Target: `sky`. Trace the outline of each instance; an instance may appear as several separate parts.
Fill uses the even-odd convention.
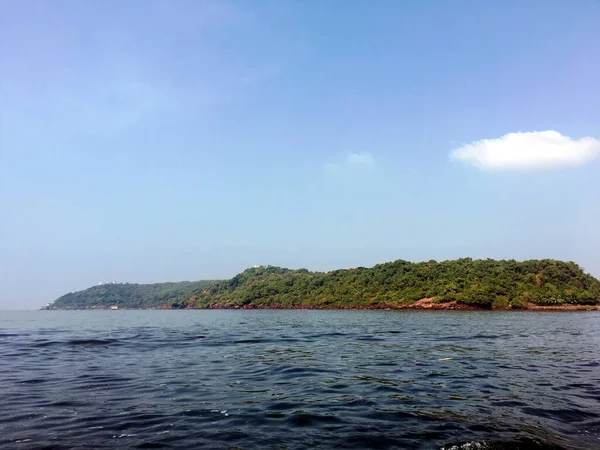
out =
[[[0,1],[0,309],[32,309],[102,281],[149,282],[229,278],[255,263],[319,270],[365,266],[400,259],[416,261],[462,257],[508,259],[552,258],[573,261],[600,278],[600,2],[593,0],[467,1],[363,0],[295,1],[142,0],[89,2],[60,0]]]

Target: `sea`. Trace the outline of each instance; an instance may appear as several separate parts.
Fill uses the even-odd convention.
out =
[[[600,449],[600,312],[370,311],[245,310],[119,311],[56,311],[0,312],[0,449],[378,449]]]

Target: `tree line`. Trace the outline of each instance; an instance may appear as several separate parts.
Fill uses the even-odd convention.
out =
[[[401,260],[377,265],[371,268],[362,267],[326,272],[310,272],[305,269],[293,270],[272,266],[264,266],[248,269],[229,280],[219,282],[193,290],[187,298],[180,297],[169,302],[171,308],[205,308],[274,307],[289,308],[306,306],[311,307],[402,307],[426,298],[439,303],[453,302],[484,308],[501,307],[522,308],[529,304],[552,306],[567,304],[596,305],[600,299],[600,282],[573,262],[566,262],[549,259],[524,261],[462,258],[457,260],[438,262],[434,260],[416,263]]]
[[[76,309],[107,308],[113,306],[117,306],[121,308],[150,308],[168,304],[187,301],[193,293],[215,283],[212,279],[194,282],[173,282],[149,284],[109,284],[94,286],[88,289],[63,295],[53,302],[52,308]]]

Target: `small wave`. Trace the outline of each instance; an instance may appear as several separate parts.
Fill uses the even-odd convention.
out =
[[[355,340],[362,341],[373,341],[371,342],[380,341],[385,341],[383,340],[385,339],[377,337],[368,335],[366,336],[360,336],[355,338]]]
[[[0,332],[0,338],[5,337],[15,337],[19,336],[19,334],[11,333],[6,333]]]
[[[489,335],[480,333],[471,337],[471,339],[498,339],[502,337],[503,336],[491,334]]]
[[[139,444],[134,448],[143,449],[150,449],[167,448],[171,447],[169,444],[156,442],[146,442],[144,443]]]
[[[31,345],[33,347],[42,348],[46,347],[59,346],[101,346],[114,344],[120,341],[116,339],[104,338],[106,339],[98,338],[89,338],[87,339],[72,339],[64,341],[60,340],[42,341],[37,342]]]
[[[267,342],[271,342],[271,340],[267,339],[256,338],[252,338],[250,339],[243,339],[234,341],[231,343],[238,344],[253,344]]]
[[[564,423],[573,423],[586,421],[586,420],[600,417],[600,415],[596,413],[579,409],[548,409],[540,408],[526,407],[522,409],[524,413],[539,417],[554,419]]]
[[[287,422],[290,426],[299,427],[314,426],[318,424],[328,424],[341,423],[342,421],[339,417],[332,415],[321,415],[305,413],[296,413],[288,417]]]
[[[296,402],[279,402],[268,405],[267,404],[267,408],[272,411],[279,411],[292,410],[296,409],[301,406],[301,404]]]
[[[514,450],[566,450],[565,447],[555,444],[547,442],[542,442],[541,440],[529,438],[522,438],[524,439],[514,440],[487,442],[483,441],[483,442],[474,441],[454,444],[449,444],[440,448],[440,450]]]
[[[326,333],[321,333],[309,335],[306,337],[310,338],[314,338],[333,337],[340,337],[347,336],[347,334],[339,332],[324,332]]]
[[[28,379],[21,382],[23,384],[39,384],[44,383],[48,381],[47,379],[34,378],[32,379]]]
[[[485,450],[490,448],[487,443],[475,442],[466,442],[468,443],[453,445],[449,447],[443,447],[439,450]]]
[[[405,441],[392,436],[379,434],[377,435],[369,435],[368,432],[359,434],[355,433],[347,435],[339,447],[341,448],[356,449],[363,449],[367,448],[372,449],[401,448],[407,448],[409,447]],[[359,427],[355,431],[361,431]]]
[[[281,366],[272,370],[272,375],[281,375],[287,377],[303,377],[316,376],[321,374],[325,374],[334,372],[332,370],[314,367],[288,366]]]
[[[498,401],[494,402],[491,402],[490,405],[496,407],[510,407],[510,408],[526,406],[526,404],[522,402],[518,401]]]
[[[600,366],[600,362],[595,361],[593,362],[582,363],[578,365],[581,367],[598,367]]]
[[[443,414],[439,414],[423,411],[413,411],[415,412],[399,410],[395,411],[375,410],[368,415],[371,419],[379,421],[396,422],[406,421],[433,422],[438,422],[440,421],[445,422],[447,418]]]
[[[106,345],[118,342],[118,340],[116,339],[74,339],[67,342],[67,343],[71,345]]]

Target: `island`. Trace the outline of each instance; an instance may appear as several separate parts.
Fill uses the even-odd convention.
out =
[[[81,291],[66,294],[41,309],[56,309],[151,309],[173,303],[185,301],[194,293],[216,283],[216,280],[203,280],[195,282],[184,281],[147,284],[142,284],[109,282],[100,284]]]
[[[312,272],[305,269],[294,270],[267,265],[250,268],[228,280],[207,280],[195,282],[165,283],[144,285],[132,284],[108,284],[65,295],[48,305],[47,309],[141,309],[145,308],[168,309],[438,309],[549,310],[600,310],[600,281],[586,272],[574,262],[566,262],[550,259],[524,261],[462,258],[458,260],[417,262],[401,260],[376,265],[370,268],[361,267],[323,272]]]

